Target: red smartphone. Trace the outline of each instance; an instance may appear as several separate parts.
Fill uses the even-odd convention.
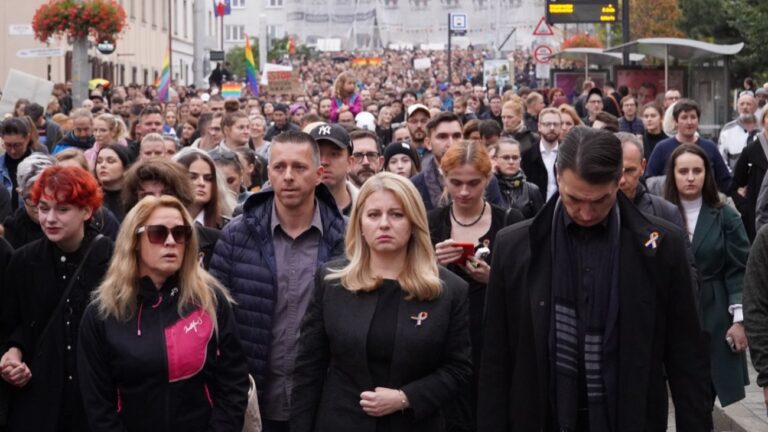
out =
[[[466,262],[470,258],[468,257],[474,256],[475,250],[475,245],[472,243],[467,243],[457,242],[452,245],[456,247],[460,247],[463,249],[461,257],[455,262],[462,264]]]

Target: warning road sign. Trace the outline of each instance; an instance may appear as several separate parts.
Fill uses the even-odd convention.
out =
[[[534,30],[533,35],[536,36],[553,36],[554,34],[552,27],[546,22],[546,18],[542,17],[539,21]]]

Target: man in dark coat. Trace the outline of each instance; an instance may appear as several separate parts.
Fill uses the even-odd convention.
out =
[[[642,214],[618,191],[622,168],[622,151],[618,138],[606,131],[576,127],[561,145],[558,156],[558,193],[535,218],[502,230],[497,237],[487,298],[483,356],[480,371],[478,431],[650,431],[667,429],[667,380],[669,381],[678,430],[711,431],[712,396],[707,347],[695,308],[685,244],[679,229],[660,219]]]
[[[321,182],[323,173],[318,145],[310,135],[301,132],[287,131],[276,137],[270,147],[268,177],[272,188],[253,195],[244,204],[243,213],[226,226],[215,248],[210,271],[225,286],[229,288],[236,301],[235,318],[249,365],[249,370],[256,384],[265,432],[287,430],[290,413],[290,391],[298,346],[299,326],[308,307],[315,269],[331,259],[343,255],[345,222],[330,192]]]

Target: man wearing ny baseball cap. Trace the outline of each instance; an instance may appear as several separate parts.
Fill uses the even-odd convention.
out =
[[[351,154],[351,144],[350,137],[345,128],[338,124],[321,123],[313,128],[309,133],[317,142],[320,152],[320,161],[324,171],[322,177],[322,181],[331,192],[338,208],[346,217],[350,212],[358,193],[358,189],[346,178],[349,168],[349,161]]]

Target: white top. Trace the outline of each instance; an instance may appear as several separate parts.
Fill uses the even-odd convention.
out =
[[[681,198],[681,204],[684,210],[684,215],[686,219],[686,224],[689,237],[689,240],[692,241],[702,204],[702,199],[700,196],[699,198],[691,201],[687,200]]]
[[[746,146],[749,133],[737,120],[727,123],[720,132],[718,143],[718,148],[730,171],[733,172],[737,161]]]
[[[546,194],[546,200],[550,199],[557,189],[557,185],[555,171],[555,162],[556,162],[559,144],[555,143],[554,147],[550,150],[545,147],[543,139],[540,142],[540,150],[543,162],[547,171],[548,176],[548,180]]]

